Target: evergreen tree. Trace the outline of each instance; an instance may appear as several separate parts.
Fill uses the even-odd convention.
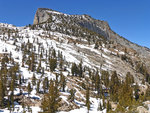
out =
[[[61,70],[63,66],[63,60],[60,60],[59,66]]]
[[[33,74],[32,81],[32,85],[35,86],[36,84],[36,79],[35,74]]]
[[[139,88],[137,84],[136,83],[134,90],[135,94],[134,92],[134,95],[136,102],[139,98]]]
[[[107,105],[106,109],[107,107],[107,111],[108,113],[111,109],[111,105],[109,101],[107,101]]]
[[[62,89],[63,92],[65,92],[66,80],[64,75],[62,74],[61,73],[61,78],[60,82]]]
[[[88,112],[89,113],[90,107],[90,97],[89,86],[86,91],[86,104]]]
[[[46,76],[43,82],[43,89],[44,93],[45,93],[49,86],[48,76],[47,78]]]
[[[1,78],[0,81],[0,107],[3,107],[4,103],[4,97],[3,84]]]
[[[31,56],[29,57],[31,57],[30,60],[31,58],[29,68],[32,72],[35,71],[35,53],[32,52]]]
[[[52,57],[55,58],[56,56],[56,52],[54,48],[52,51]]]
[[[61,99],[59,98],[59,94],[58,89],[54,82],[54,81],[51,80],[50,83],[49,91],[48,94],[45,94],[43,99],[42,100],[42,105],[41,103],[42,106],[41,107],[43,111],[43,113],[56,113],[57,112],[60,105],[59,104],[59,103]]]
[[[82,63],[82,59],[79,64],[79,77],[83,77],[83,72]]]
[[[32,90],[30,82],[28,82],[28,88],[27,86],[28,90],[28,97],[29,95],[30,94]]]
[[[40,85],[41,81],[39,80],[37,83],[37,87],[36,90],[38,94],[40,91]]]
[[[109,75],[108,71],[102,71],[102,76],[101,78],[104,82],[104,84],[107,88],[109,85]]]
[[[42,69],[41,64],[41,59],[40,59],[37,69],[37,73],[41,73],[41,67]]]
[[[76,90],[72,89],[69,91],[70,93],[69,97],[68,95],[68,100],[72,102],[73,101],[74,101]]]
[[[118,102],[119,92],[119,90],[120,82],[118,77],[116,71],[114,71],[111,77],[110,90],[110,95],[111,99],[115,102]]]
[[[103,109],[107,108],[106,107],[105,99],[104,94],[102,99],[103,101]]]
[[[57,60],[55,59],[50,59],[50,70],[53,72],[57,66]]]
[[[98,70],[96,73],[95,81],[96,79],[95,85],[95,89],[98,93],[99,95],[100,93],[100,77],[98,73]]]
[[[98,110],[102,111],[103,110],[102,105],[100,100]]]
[[[72,74],[73,76],[77,76],[78,72],[78,68],[76,64],[77,63],[73,63],[71,69]]]
[[[119,95],[118,96],[119,100],[119,104],[124,107],[126,108],[128,106],[132,105],[133,99],[133,88],[131,86],[131,79],[130,81],[129,76],[126,76],[125,81],[120,87],[118,91],[119,91]],[[127,100],[129,101],[126,101]]]

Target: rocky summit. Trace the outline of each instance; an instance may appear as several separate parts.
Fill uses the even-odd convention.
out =
[[[149,48],[143,47],[127,40],[123,37],[114,32],[106,21],[97,20],[88,15],[71,15],[62,13],[51,9],[43,8],[38,8],[33,21],[33,25],[29,25],[22,27],[18,27],[8,24],[0,23],[0,112],[26,113],[68,113],[66,112],[73,113],[119,113],[146,113],[150,112],[150,52]]]

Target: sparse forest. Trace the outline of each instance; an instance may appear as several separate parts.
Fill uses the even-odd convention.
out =
[[[105,34],[101,35],[97,32],[93,31],[94,28],[95,30],[96,22],[91,24],[86,20],[84,20],[85,16],[74,16],[55,14],[56,13],[48,15],[52,18],[45,22],[35,25],[30,25],[23,27],[17,27],[7,24],[0,24],[0,97],[0,109],[4,109],[10,112],[15,112],[32,113],[36,112],[43,113],[55,113],[63,111],[67,112],[76,109],[86,109],[88,113],[93,110],[94,112],[115,113],[136,113],[139,106],[146,106],[145,102],[149,102],[150,98],[150,73],[147,66],[142,58],[132,49],[127,48],[113,41],[107,40],[104,38]],[[91,29],[87,28],[92,25]],[[80,19],[80,22],[76,22]],[[38,111],[32,111],[36,109]]]

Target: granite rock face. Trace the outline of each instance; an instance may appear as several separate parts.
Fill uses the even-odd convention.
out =
[[[85,28],[91,31],[93,31],[101,35],[107,39],[108,40],[114,41],[114,42],[123,46],[127,48],[129,48],[135,50],[140,56],[141,57],[150,57],[150,51],[149,49],[138,45],[127,40],[116,33],[111,29],[109,25],[106,21],[98,20],[95,19],[88,15],[71,15],[65,14],[55,11],[51,9],[43,8],[39,8],[36,13],[35,16],[33,24],[38,24],[46,22],[50,22],[48,20],[53,18],[54,19],[56,20],[60,18],[60,17],[64,18],[64,20],[63,22],[70,24],[76,25],[77,27],[79,26],[83,28]],[[53,19],[52,23],[54,21]]]
[[[49,19],[49,14],[48,16],[47,10],[48,10],[50,9],[42,8],[38,8],[38,10],[37,10],[35,15],[33,24],[37,24],[45,22]]]

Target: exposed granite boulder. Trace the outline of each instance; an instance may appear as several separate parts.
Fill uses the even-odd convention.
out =
[[[33,24],[37,24],[45,22],[49,19],[49,14],[48,16],[47,10],[51,10],[50,9],[42,8],[38,8],[38,10],[37,10],[35,15]]]

